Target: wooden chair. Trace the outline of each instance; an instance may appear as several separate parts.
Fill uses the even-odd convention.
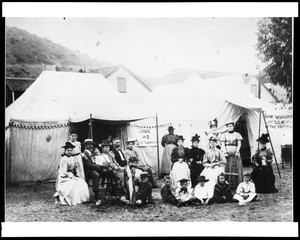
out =
[[[232,189],[236,189],[237,187],[237,182],[239,174],[237,173],[226,173],[225,171],[225,177],[228,182],[229,182],[230,186]]]

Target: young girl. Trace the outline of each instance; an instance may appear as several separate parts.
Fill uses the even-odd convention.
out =
[[[214,194],[212,200],[214,202],[219,203],[217,204],[223,203],[232,202],[232,196],[229,183],[226,182],[225,175],[226,174],[222,173],[218,176],[218,178],[217,182],[214,188]]]
[[[82,159],[81,147],[81,143],[78,141],[77,140],[78,134],[76,130],[72,129],[70,132],[70,137],[69,135],[70,142],[74,147],[72,152],[72,156],[74,157],[76,163],[78,163],[80,167],[80,171],[78,172],[78,176],[83,179],[85,179],[84,169]]]
[[[74,146],[70,142],[66,142],[65,146],[61,147],[65,149],[65,155],[60,159],[59,170],[56,182],[56,191],[53,197],[55,198],[55,204],[61,203],[63,205],[75,205],[80,204],[89,200],[89,193],[88,186],[84,179],[78,177],[78,173],[81,167],[75,162],[74,156],[73,158],[72,153]]]
[[[247,172],[244,176],[244,182],[240,183],[237,188],[236,190],[236,194],[233,197],[233,199],[237,200],[239,203],[239,205],[246,205],[246,203],[255,201],[258,199],[257,195],[255,191],[255,187],[254,183],[250,181],[251,177],[252,176],[248,173]]]

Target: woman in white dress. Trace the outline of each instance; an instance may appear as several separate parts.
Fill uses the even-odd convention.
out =
[[[214,137],[210,137],[210,148],[205,154],[203,159],[203,163],[204,169],[201,174],[201,175],[206,177],[209,181],[205,184],[210,191],[210,196],[212,197],[213,195],[214,187],[217,182],[218,175],[225,172],[225,169],[226,159],[223,152],[216,147],[218,139]]]
[[[53,197],[55,198],[55,203],[57,204],[59,203],[63,205],[68,205],[72,206],[75,205],[80,204],[89,200],[89,193],[88,186],[84,179],[80,178],[77,173],[81,171],[79,164],[75,162],[75,160],[72,154],[73,149],[74,145],[69,142],[66,142],[65,146],[61,147],[65,149],[65,155],[60,159],[59,170],[56,182],[56,191]]]

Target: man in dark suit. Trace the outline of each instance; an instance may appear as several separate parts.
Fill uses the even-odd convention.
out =
[[[92,139],[85,139],[84,143],[83,144],[85,148],[82,159],[83,161],[84,168],[86,179],[86,180],[91,179],[93,180],[93,185],[94,199],[97,205],[101,204],[101,202],[99,199],[99,181],[103,171],[103,167],[99,165],[96,164],[94,158],[93,160],[92,154],[93,148],[95,144]]]
[[[121,167],[125,167],[127,164],[127,160],[126,162],[125,156],[121,149],[121,144],[120,139],[116,138],[114,138],[113,141],[113,147],[112,151],[114,154],[115,159],[117,162]]]

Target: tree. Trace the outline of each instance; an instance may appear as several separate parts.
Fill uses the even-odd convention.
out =
[[[292,18],[281,18],[277,17],[275,18],[264,18],[258,22],[258,42],[256,47],[259,52],[257,55],[263,62],[268,64],[265,70],[270,77],[270,79],[274,84],[278,84],[283,87],[287,90],[289,100],[292,101],[292,33]]]

